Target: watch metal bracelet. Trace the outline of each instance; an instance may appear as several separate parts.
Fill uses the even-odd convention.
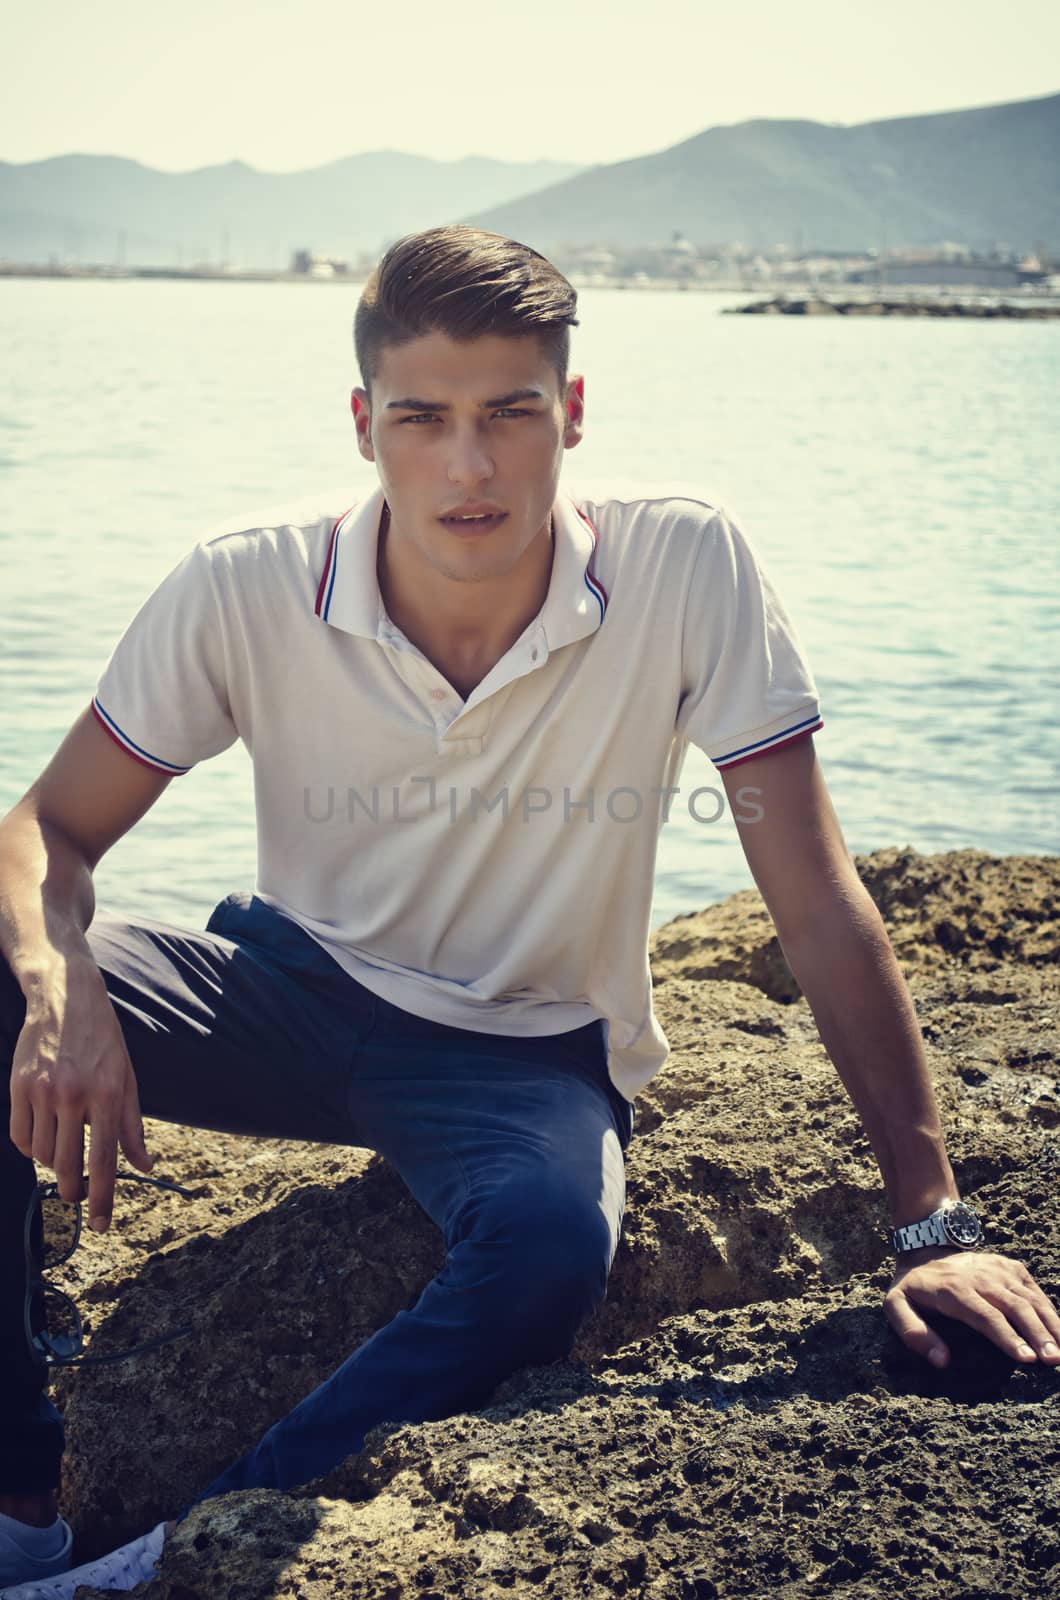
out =
[[[946,1201],[927,1218],[893,1229],[891,1236],[893,1248],[899,1254],[929,1246],[950,1246],[961,1249],[972,1249],[983,1240],[983,1232],[981,1222],[974,1210],[966,1201]]]
[[[895,1248],[904,1251],[934,1245],[948,1244],[941,1217],[934,1215],[925,1220],[906,1225],[894,1231]]]

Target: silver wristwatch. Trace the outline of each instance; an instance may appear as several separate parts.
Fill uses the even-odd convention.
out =
[[[972,1249],[982,1241],[983,1233],[980,1218],[967,1202],[948,1199],[927,1218],[895,1229],[891,1235],[893,1248],[897,1254],[931,1246],[942,1246]]]

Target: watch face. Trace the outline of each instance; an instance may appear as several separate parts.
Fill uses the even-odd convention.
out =
[[[943,1228],[951,1242],[960,1246],[971,1246],[979,1242],[981,1235],[981,1227],[978,1217],[972,1208],[965,1203],[960,1202],[943,1212]]]

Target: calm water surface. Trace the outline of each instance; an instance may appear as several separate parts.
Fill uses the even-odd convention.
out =
[[[931,852],[972,845],[998,853],[1055,853],[1060,847],[1057,728],[1060,468],[1055,431],[1060,323],[724,317],[720,310],[744,297],[594,290],[583,294],[574,363],[587,374],[588,432],[567,476],[699,481],[730,506],[749,532],[794,619],[817,678],[825,723],[815,745],[850,849],[856,853],[895,843]],[[87,700],[115,641],[140,602],[197,537],[224,518],[334,484],[338,497],[374,479],[354,450],[348,395],[355,378],[350,329],[357,291],[343,285],[7,281],[0,284],[0,324],[8,379],[0,399],[0,812],[20,797]],[[171,785],[155,809],[107,856],[96,873],[99,904],[199,926],[229,888],[253,886],[255,849],[249,761],[240,746]],[[697,824],[679,797],[660,842],[654,924],[752,883],[731,819]],[[684,791],[721,782],[708,758],[691,751],[682,779]]]

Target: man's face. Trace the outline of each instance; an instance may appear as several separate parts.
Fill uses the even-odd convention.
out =
[[[536,337],[488,335],[457,343],[439,332],[383,349],[370,403],[364,389],[353,390],[352,405],[360,453],[375,464],[391,513],[390,538],[403,541],[431,570],[451,580],[475,582],[511,573],[536,538],[546,538],[564,453],[582,438],[583,378],[571,378],[562,393],[558,375]]]

